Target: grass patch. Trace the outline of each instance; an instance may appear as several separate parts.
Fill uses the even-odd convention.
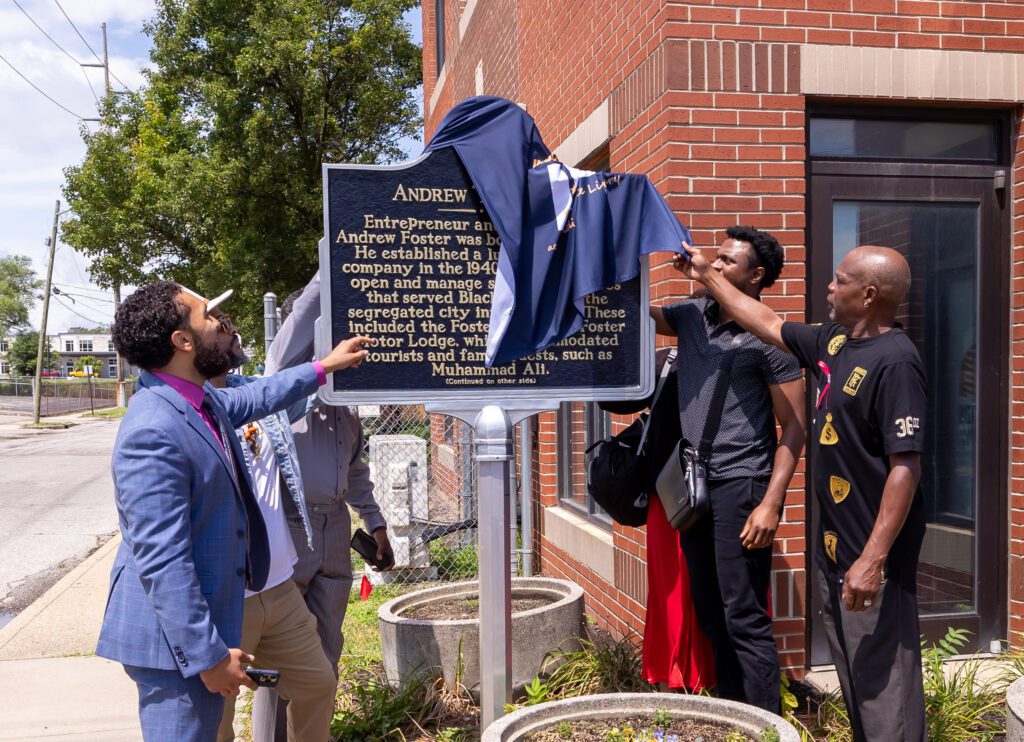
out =
[[[84,413],[79,416],[85,418],[118,419],[123,417],[127,411],[127,407],[115,407],[97,410],[94,412]]]
[[[375,586],[367,601],[361,601],[358,591],[353,591],[350,595],[345,620],[343,624],[344,646],[344,655],[380,661],[381,657],[381,643],[377,612],[379,607],[389,600],[420,587],[416,585],[390,584]]]

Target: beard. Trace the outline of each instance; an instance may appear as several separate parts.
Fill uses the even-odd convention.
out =
[[[235,352],[233,348],[229,353],[230,362],[231,364],[230,368],[239,368],[250,362],[251,360],[243,350]]]
[[[193,341],[196,347],[195,356],[193,362],[196,369],[206,380],[222,375],[234,367],[232,354],[229,349],[222,349],[214,345],[206,345],[199,336],[193,333]]]

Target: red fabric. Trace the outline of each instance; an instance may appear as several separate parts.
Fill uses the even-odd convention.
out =
[[[650,683],[667,682],[670,688],[686,688],[695,692],[715,685],[714,658],[710,643],[700,629],[691,598],[687,567],[680,544],[678,532],[672,528],[657,497],[651,497],[647,523],[647,555],[648,595],[642,657],[643,677]]]
[[[374,588],[364,573],[362,577],[360,588],[360,597],[362,601],[366,601],[370,596]]]

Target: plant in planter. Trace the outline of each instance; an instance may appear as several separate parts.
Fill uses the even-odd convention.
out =
[[[607,693],[570,698],[526,706],[495,722],[484,731],[482,742],[560,742],[569,728],[572,740],[603,742],[672,742],[673,738],[679,742],[702,739],[706,742],[801,742],[798,732],[780,717],[749,705],[704,696],[648,693]]]

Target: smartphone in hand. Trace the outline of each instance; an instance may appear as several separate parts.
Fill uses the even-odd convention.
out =
[[[280,672],[275,670],[271,670],[248,667],[245,671],[249,678],[255,682],[259,687],[268,687],[272,688],[277,686],[280,678]]]
[[[351,543],[353,549],[368,563],[380,570],[384,570],[390,568],[394,563],[394,559],[393,554],[385,553],[383,561],[377,559],[378,544],[374,538],[361,528],[357,528],[352,534]]]

